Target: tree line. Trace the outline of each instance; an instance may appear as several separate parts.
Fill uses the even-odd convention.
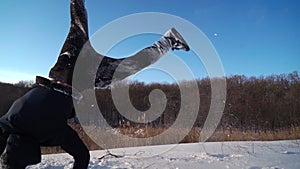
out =
[[[226,78],[227,88],[227,97],[225,101],[225,107],[219,127],[225,128],[232,127],[242,131],[251,130],[275,130],[284,129],[297,126],[300,126],[300,74],[297,71],[287,74],[253,77],[247,77],[243,75],[234,75]],[[147,123],[147,116],[143,113],[140,118],[144,119],[147,125],[154,127],[167,127],[171,125],[175,122],[181,106],[192,107],[194,97],[189,101],[185,101],[185,105],[181,105],[181,100],[179,86],[176,84],[147,84],[140,82],[131,82],[130,84],[122,83],[116,87],[123,87],[129,84],[129,94],[131,103],[137,110],[144,111],[148,110],[151,106],[149,99],[149,93],[155,89],[159,89],[164,92],[167,100],[165,109],[158,119]],[[112,98],[110,89],[96,89],[96,96],[99,108],[103,116],[110,125],[116,127],[146,125],[143,123],[136,123],[127,119],[120,114],[115,106]],[[0,83],[0,115],[5,114],[14,100],[21,96],[32,87],[29,83],[23,82],[16,85],[10,84]],[[200,98],[200,105],[198,115],[194,125],[196,127],[202,127],[209,111],[211,99],[211,87],[210,83],[211,79],[207,78],[197,80]],[[188,89],[191,82],[183,82],[183,87]],[[160,103],[159,99],[156,103]],[[190,92],[196,92],[191,90]]]

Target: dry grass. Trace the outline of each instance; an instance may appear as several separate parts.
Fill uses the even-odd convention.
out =
[[[220,130],[216,131],[213,135],[208,141],[263,141],[284,140],[293,140],[300,139],[300,126],[296,127],[292,127],[288,129],[283,129],[274,131],[264,130],[259,130],[255,132],[250,130],[246,131],[241,131],[237,129],[230,129]]]
[[[213,135],[207,141],[261,141],[284,140],[293,140],[300,139],[300,127],[291,127],[293,128],[279,130],[275,131],[256,131],[258,132],[250,131],[241,131],[237,129],[231,128],[222,129],[215,131]],[[182,132],[187,132],[183,130],[171,130],[169,135],[162,140],[158,142],[150,139],[160,134],[167,130],[167,128],[160,127],[156,128],[144,126],[142,127],[132,127],[128,126],[123,128],[116,128],[114,129],[117,133],[128,136],[132,138],[149,138],[148,142],[143,143],[137,142],[115,142],[118,148],[119,147],[142,146],[168,144],[177,143],[178,137]],[[84,142],[90,150],[98,150],[103,149],[93,142],[85,133],[80,125],[71,125],[78,133]],[[192,143],[199,142],[200,130],[193,128],[179,143]],[[58,147],[43,147],[42,150],[43,154],[56,153],[65,152]],[[106,132],[102,129],[98,129],[95,133],[102,132]],[[115,141],[113,140],[108,140],[112,138],[104,138],[102,139],[109,139],[103,141]],[[95,130],[95,128],[92,129]]]

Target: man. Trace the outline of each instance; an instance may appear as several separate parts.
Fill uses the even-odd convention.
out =
[[[74,169],[84,169],[88,167],[89,159],[89,151],[74,130],[68,126],[67,119],[74,117],[73,106],[73,99],[80,101],[81,97],[80,91],[85,89],[81,88],[77,93],[72,84],[73,73],[76,61],[81,50],[86,43],[89,45],[88,38],[89,40],[88,31],[87,16],[84,3],[84,0],[71,0],[70,8],[71,14],[71,26],[66,40],[56,63],[49,73],[49,78],[45,78],[37,76],[36,81],[36,86],[20,98],[15,101],[9,110],[4,116],[0,118],[0,140],[1,168],[19,169],[23,169],[28,165],[39,163],[41,158],[40,146],[59,146],[74,157]],[[188,51],[189,47],[179,33],[172,27],[164,36],[151,46],[142,50],[134,55],[126,58],[116,59],[103,56],[97,53],[90,47],[91,52],[87,59],[95,57],[102,57],[102,61],[98,67],[95,82],[97,87],[106,87],[110,85],[114,77],[115,70],[120,71],[122,75],[115,80],[120,80],[137,72],[147,66],[155,62],[171,49],[182,49]],[[122,65],[122,70],[117,68]]]

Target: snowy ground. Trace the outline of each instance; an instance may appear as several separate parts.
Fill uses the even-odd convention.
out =
[[[220,169],[224,168],[249,169],[300,169],[300,140],[296,140],[294,141],[284,141],[262,142],[215,142],[192,144],[169,145],[115,149],[109,150],[111,154],[117,155],[118,156],[107,155],[107,151],[91,151],[91,160],[89,166],[92,169],[107,169],[114,168],[125,169],[133,168],[140,169],[144,168],[155,169],[182,169],[211,168]],[[66,154],[58,154],[56,155],[46,155],[42,157],[42,162],[38,165],[27,167],[27,169],[72,169],[73,160],[72,157]]]

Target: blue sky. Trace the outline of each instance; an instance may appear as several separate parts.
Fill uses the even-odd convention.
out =
[[[143,12],[157,12],[166,13],[178,16],[190,22],[199,28],[210,40],[216,49],[223,64],[226,75],[242,74],[248,76],[255,76],[288,73],[300,69],[300,11],[300,1],[294,0],[225,0],[184,0],[153,0],[149,1],[143,0],[85,0],[89,18],[89,31],[91,35],[108,23],[118,18],[131,14]],[[35,75],[47,76],[49,70],[55,63],[63,43],[68,33],[70,20],[69,13],[69,0],[28,0],[24,1],[18,0],[1,1],[0,10],[0,82],[16,82],[22,80],[33,80]],[[146,36],[126,41],[125,45],[115,48],[116,52],[111,51],[111,55],[123,55],[133,53],[153,42],[159,36]],[[186,62],[196,76],[200,78],[207,75],[200,61],[195,61],[193,57],[187,57],[194,52],[174,52]],[[164,81],[165,75],[157,76],[155,72],[142,73],[137,79],[141,78],[146,81]]]

